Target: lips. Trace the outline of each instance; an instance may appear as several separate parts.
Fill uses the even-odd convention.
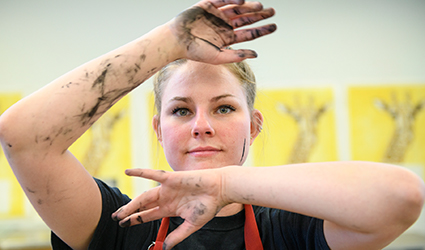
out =
[[[208,146],[206,147],[197,147],[189,150],[188,153],[190,155],[197,157],[205,157],[214,155],[222,151],[223,150],[214,147]]]

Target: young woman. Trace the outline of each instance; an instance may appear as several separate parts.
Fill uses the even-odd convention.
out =
[[[273,32],[276,28],[274,24],[250,29],[235,29],[275,15],[273,9],[263,9],[260,3],[237,0],[204,0],[183,12],[175,18],[138,39],[74,70],[20,101],[0,117],[0,136],[3,149],[16,176],[32,204],[52,231],[52,244],[55,249],[146,249],[156,240],[155,249],[246,249],[379,249],[390,243],[411,225],[418,217],[424,202],[425,190],[423,182],[415,175],[400,167],[368,162],[339,162],[304,164],[258,168],[242,167],[252,142],[260,132],[263,118],[260,112],[254,109],[255,87],[253,76],[243,59],[257,57],[254,51],[225,49],[229,45],[254,39]],[[161,69],[155,87],[158,114],[154,117],[153,126],[173,172],[138,169],[127,170],[126,174],[159,181],[161,185],[145,192],[133,200],[89,175],[67,149],[80,136],[105,112],[122,97]]]

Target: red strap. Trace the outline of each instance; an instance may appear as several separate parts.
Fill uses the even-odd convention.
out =
[[[255,219],[255,215],[253,211],[252,205],[248,205],[246,204],[244,205],[245,211],[245,225],[244,230],[245,244],[246,250],[263,250],[263,248],[256,221]]]
[[[168,217],[164,218],[163,218],[160,226],[156,240],[153,246],[152,250],[162,250],[163,248],[163,243],[166,237],[168,231],[170,218]],[[151,247],[148,248],[148,249],[149,250]]]
[[[244,204],[245,212],[245,221],[244,232],[245,244],[246,250],[263,250],[263,248],[256,221],[252,206]],[[162,250],[163,244],[167,234],[169,225],[169,218],[167,217],[162,220],[158,233],[155,243],[153,246],[152,250]]]

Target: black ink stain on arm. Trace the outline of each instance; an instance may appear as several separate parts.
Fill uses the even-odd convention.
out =
[[[101,74],[93,83],[92,88],[94,88],[98,86],[99,85],[101,93],[104,93],[104,87],[106,75],[108,71],[108,69],[105,69]],[[110,65],[109,63],[108,65]]]
[[[37,192],[33,190],[28,187],[26,187],[26,189],[29,193],[33,193],[33,194]]]

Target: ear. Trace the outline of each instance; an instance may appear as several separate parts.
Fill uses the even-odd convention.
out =
[[[153,119],[152,120],[152,126],[156,134],[157,138],[161,145],[162,147],[162,137],[160,124],[160,120],[158,115],[154,115]]]
[[[252,144],[257,136],[258,136],[262,129],[263,123],[263,117],[262,113],[258,110],[256,110],[256,109],[252,111],[251,131],[250,134],[251,137],[250,141],[250,145],[252,145]]]

